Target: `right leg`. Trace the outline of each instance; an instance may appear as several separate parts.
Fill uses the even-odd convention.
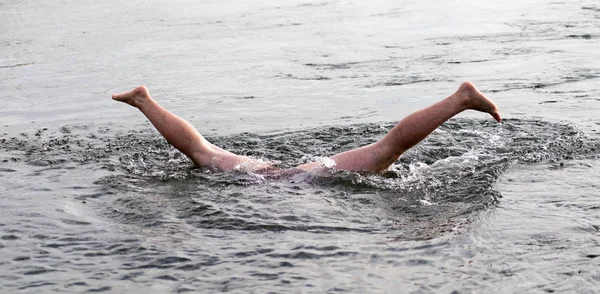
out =
[[[119,94],[112,95],[112,99],[126,103],[137,108],[143,113],[166,140],[177,149],[187,156],[198,166],[224,171],[233,170],[241,164],[246,163],[257,164],[251,169],[261,169],[260,165],[264,165],[247,157],[234,154],[228,151],[222,149],[210,143],[201,135],[197,131],[191,124],[167,110],[154,101],[149,94],[148,90],[145,86],[141,86],[131,91]]]

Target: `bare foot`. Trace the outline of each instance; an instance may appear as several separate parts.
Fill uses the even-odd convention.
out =
[[[494,103],[488,98],[484,95],[470,82],[463,82],[457,91],[457,93],[464,101],[466,108],[488,113],[493,117],[496,121],[501,122],[503,118],[500,117],[498,109]]]
[[[113,94],[111,99],[118,101],[126,103],[134,107],[138,107],[145,101],[151,98],[149,94],[148,89],[144,86],[139,86],[131,91],[118,94]]]

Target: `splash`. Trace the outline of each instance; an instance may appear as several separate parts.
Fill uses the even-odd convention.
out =
[[[106,199],[106,215],[116,221],[143,226],[163,226],[175,218],[196,227],[229,230],[296,230],[321,232],[345,230],[367,232],[402,228],[397,234],[399,239],[428,239],[456,230],[468,223],[473,215],[500,200],[501,194],[494,189],[494,184],[503,171],[515,163],[529,164],[543,162],[559,164],[566,159],[594,157],[599,147],[574,126],[538,120],[506,120],[503,124],[469,119],[453,119],[442,126],[423,142],[407,152],[384,175],[379,175],[331,170],[321,174],[294,172],[277,177],[266,177],[248,172],[241,166],[235,171],[222,173],[194,167],[190,160],[167,144],[164,139],[151,130],[134,131],[117,135],[105,128],[94,130],[89,127],[67,127],[58,134],[49,134],[43,129],[34,136],[25,136],[2,139],[3,160],[38,166],[70,167],[93,164],[109,174],[95,180],[100,189],[108,190],[114,198]],[[315,160],[331,168],[336,163],[327,156],[375,142],[392,127],[392,122],[320,128],[265,136],[247,133],[230,136],[208,138],[213,143],[232,152],[276,162],[282,168],[292,167]],[[148,192],[154,196],[162,205],[155,205],[147,196]]]

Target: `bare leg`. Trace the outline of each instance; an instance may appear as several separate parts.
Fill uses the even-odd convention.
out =
[[[338,154],[331,157],[336,163],[335,168],[340,170],[380,172],[387,170],[400,156],[404,152],[420,142],[443,123],[464,110],[471,109],[488,113],[500,123],[501,119],[496,106],[469,82],[464,82],[456,92],[447,98],[429,107],[411,114],[401,121],[380,140],[373,144]],[[316,167],[316,163],[309,163],[298,167],[306,170],[310,170]]]
[[[202,137],[191,124],[162,107],[152,99],[146,87],[142,85],[131,91],[119,94],[112,95],[112,99],[126,103],[139,109],[150,121],[165,139],[172,145],[187,156],[198,166],[224,171],[232,170],[242,164],[252,163],[254,169],[264,168],[266,164],[262,164],[247,157],[234,154],[215,146]]]

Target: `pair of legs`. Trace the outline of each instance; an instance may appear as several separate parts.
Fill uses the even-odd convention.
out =
[[[364,171],[379,173],[386,170],[407,150],[419,143],[444,122],[463,111],[470,109],[488,113],[500,123],[501,119],[496,106],[469,82],[464,82],[457,91],[448,97],[426,108],[411,114],[402,120],[381,139],[377,142],[363,147],[334,155],[330,158],[336,163],[335,168],[339,170],[358,171]],[[191,159],[197,166],[208,167],[215,170],[226,171],[237,169],[241,167],[245,170],[256,171],[267,168],[270,164],[244,156],[238,155],[222,149],[207,141],[191,124],[162,107],[152,99],[146,87],[141,86],[131,91],[113,95],[112,98],[138,108],[150,121],[166,140],[172,145]],[[297,167],[307,171],[322,167],[320,163],[312,162]]]

